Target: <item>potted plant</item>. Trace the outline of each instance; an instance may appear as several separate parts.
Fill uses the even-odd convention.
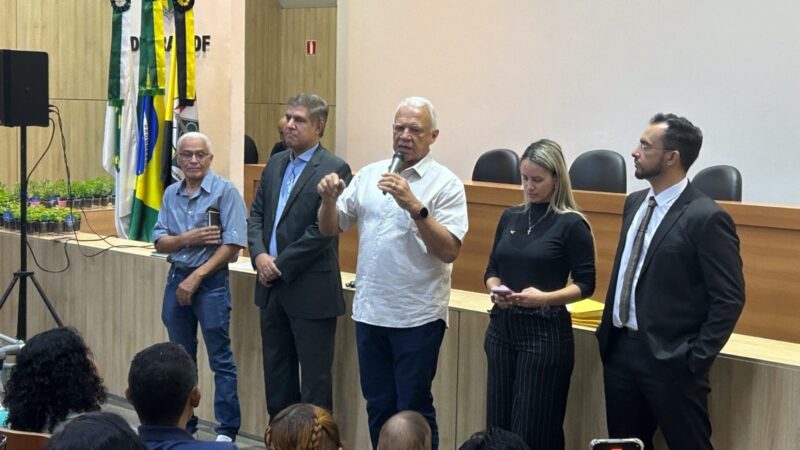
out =
[[[57,206],[49,207],[42,211],[40,218],[40,233],[53,233],[55,230],[56,216],[55,210]]]
[[[42,191],[41,182],[33,181],[29,181],[27,187],[28,205],[35,206],[40,204],[42,200]]]
[[[80,227],[81,219],[79,214],[73,213],[67,213],[64,218],[64,231],[71,233],[80,231]]]
[[[41,218],[43,214],[44,206],[39,204],[35,205],[32,205],[27,208],[27,232],[30,234],[36,234],[41,233]]]
[[[49,208],[54,207],[57,203],[58,198],[54,187],[54,182],[49,180],[42,180],[38,185],[38,189],[39,197],[43,204]]]
[[[20,208],[18,204],[11,205],[11,213],[10,230],[19,230],[21,218]]]
[[[95,207],[104,207],[108,205],[110,200],[109,199],[110,195],[113,190],[113,183],[109,189],[108,178],[103,176],[87,181],[87,188],[92,198],[92,205]]]
[[[52,191],[57,200],[57,205],[63,207],[67,205],[67,201],[69,198],[69,189],[67,184],[65,180],[61,179],[52,182]]]
[[[115,189],[115,180],[110,177],[105,176],[101,178],[101,184],[103,193],[107,198],[106,204],[110,206],[114,204],[115,200],[115,195],[114,197]]]
[[[2,228],[7,230],[11,230],[13,221],[13,213],[11,208],[7,208],[2,211]]]
[[[64,207],[57,206],[51,210],[54,216],[54,220],[52,226],[52,233],[63,233],[65,230],[65,219],[70,213],[68,208]]]
[[[10,204],[11,206],[10,194],[5,190],[5,186],[0,183],[0,228],[6,228],[10,225],[11,215],[10,217],[11,211]],[[7,214],[8,212],[8,219],[6,220]],[[6,222],[10,222],[7,224]]]
[[[91,202],[89,192],[88,182],[76,181],[72,183],[73,207],[78,209],[91,207]],[[87,198],[89,200],[87,203]]]

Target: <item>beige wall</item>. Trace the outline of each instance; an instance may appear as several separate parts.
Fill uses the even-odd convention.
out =
[[[621,152],[628,162],[629,190],[646,186],[633,178],[630,153],[652,114],[662,109],[686,115],[704,130],[706,141],[693,173],[706,166],[723,163],[738,166],[744,177],[744,201],[800,205],[800,153],[796,149],[800,129],[793,123],[800,114],[800,31],[795,23],[800,11],[800,3],[777,0],[762,1],[680,0],[667,2],[503,0],[497,1],[462,0],[382,2],[340,0],[338,7],[338,47],[337,104],[339,108],[337,148],[355,168],[390,154],[391,137],[388,125],[398,101],[407,95],[427,95],[439,109],[441,134],[432,151],[461,178],[469,178],[478,155],[489,148],[508,147],[520,152],[532,141],[547,136],[563,145],[568,162],[587,149],[608,148]]]
[[[105,109],[108,51],[110,35],[110,8],[107,3],[94,2],[92,8],[77,0],[52,2],[44,0],[0,0],[0,14],[3,24],[0,34],[0,48],[44,51],[49,54],[49,90],[50,102],[59,107],[62,116],[72,178],[77,179],[95,177],[104,173],[100,163],[100,147],[102,142],[103,120]],[[13,184],[19,181],[19,128],[2,128],[0,130],[0,154],[4,154],[4,163],[0,167],[0,182]],[[66,178],[63,159],[58,137],[34,174],[33,179]],[[28,127],[28,166],[29,170],[44,151],[50,136],[50,128]]]
[[[196,2],[196,35],[211,35],[213,41],[207,53],[197,53],[197,84],[198,108],[201,131],[207,134],[215,145],[214,171],[232,180],[241,192],[243,179],[244,115],[244,90],[242,75],[245,69],[245,32],[242,25],[245,20],[245,6],[243,2]]]
[[[4,23],[0,30],[0,48],[44,51],[49,54],[49,93],[51,102],[60,108],[64,127],[72,179],[84,179],[106,174],[101,165],[101,152],[106,98],[111,25],[111,8],[108,2],[90,2],[83,0],[0,0],[0,17]],[[244,4],[240,2],[222,3],[208,2],[196,9],[196,34],[212,35],[212,45],[207,53],[198,53],[197,92],[201,128],[216,144],[215,170],[225,176],[230,176],[240,187],[242,178],[242,158],[230,158],[229,150],[243,148],[244,118],[244,90],[241,80],[244,69]],[[18,183],[19,129],[0,127],[0,154],[11,156],[0,167],[0,183]],[[57,139],[32,179],[66,178],[61,150]],[[42,153],[50,136],[50,129],[30,127],[28,131],[28,152],[29,168]]]
[[[253,138],[259,151],[259,162],[265,162],[273,145],[278,139],[276,127],[279,118],[283,116],[287,99],[292,95],[299,92],[316,93],[326,99],[331,107],[328,124],[321,144],[334,151],[336,126],[336,96],[335,92],[336,62],[336,8],[316,8],[280,9],[277,0],[248,0],[245,31],[246,64],[245,77],[245,132]],[[317,40],[317,54],[313,56],[305,55],[305,40]]]

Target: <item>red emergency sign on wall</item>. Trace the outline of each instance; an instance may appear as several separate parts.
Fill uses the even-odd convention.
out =
[[[317,44],[317,40],[306,40],[306,54],[309,55],[316,55]]]

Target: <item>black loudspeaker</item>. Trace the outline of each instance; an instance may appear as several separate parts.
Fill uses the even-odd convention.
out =
[[[0,53],[0,125],[9,127],[26,126],[36,126],[47,127],[49,124],[48,53],[2,49]]]

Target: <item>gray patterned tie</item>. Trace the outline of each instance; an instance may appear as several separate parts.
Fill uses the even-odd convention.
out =
[[[631,292],[634,276],[639,262],[641,258],[642,248],[647,228],[656,204],[655,198],[652,195],[648,200],[647,210],[643,219],[636,233],[627,267],[624,274],[619,309],[620,321],[624,327],[629,320]]]

